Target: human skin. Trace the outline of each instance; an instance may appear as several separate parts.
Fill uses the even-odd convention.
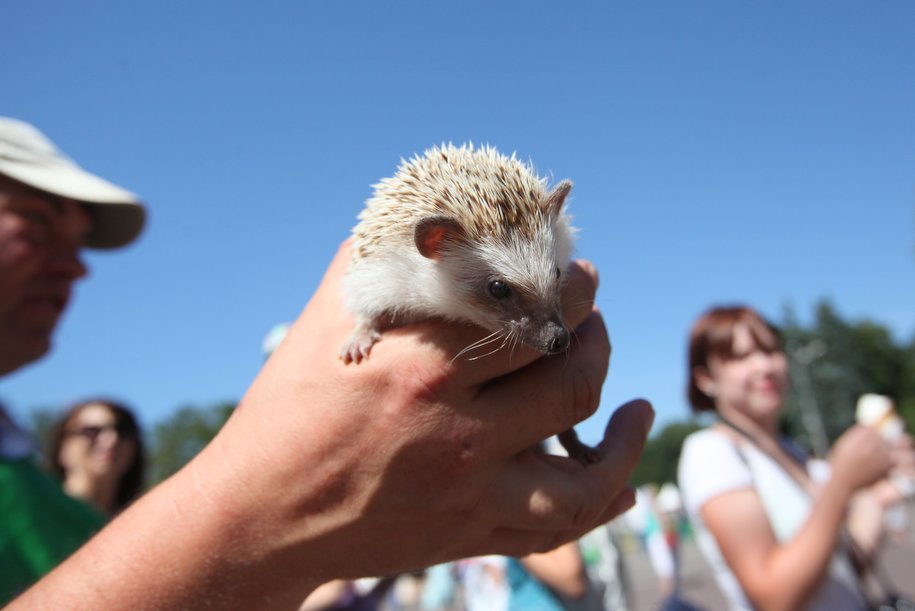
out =
[[[0,175],[0,376],[42,357],[50,347],[52,333],[69,300],[72,284],[87,273],[78,253],[90,228],[90,219],[83,206],[75,201],[43,193]]]
[[[852,427],[835,442],[830,456],[831,478],[817,490],[804,471],[791,460],[777,442],[777,422],[787,387],[787,363],[784,352],[760,350],[745,325],[734,329],[734,359],[711,358],[708,368],[695,372],[698,387],[714,399],[717,412],[751,434],[760,448],[776,458],[784,468],[811,487],[814,500],[810,515],[792,539],[779,543],[776,539],[759,496],[753,488],[731,491],[712,498],[703,505],[700,512],[728,564],[756,609],[801,609],[816,592],[825,576],[854,496],[884,478],[892,466],[908,461],[904,449],[888,447],[875,431],[861,426]],[[865,525],[865,538],[874,538],[881,528],[878,522]],[[717,425],[738,444],[746,442],[729,428]]]
[[[136,438],[117,432],[117,417],[108,405],[101,403],[92,403],[80,408],[68,424],[60,449],[58,460],[65,472],[63,486],[67,493],[91,503],[106,513],[113,514],[117,503],[118,487],[124,474],[131,468],[138,451]],[[91,438],[81,433],[86,427],[98,429],[97,437]]]
[[[187,609],[293,609],[318,585],[335,579],[392,574],[455,559],[494,553],[519,556],[546,551],[577,538],[632,506],[633,494],[626,484],[643,448],[654,415],[648,403],[636,400],[616,410],[597,449],[598,461],[585,466],[569,458],[543,455],[532,449],[542,440],[571,427],[596,411],[611,352],[602,317],[592,306],[598,278],[590,264],[573,264],[564,298],[564,316],[577,331],[570,352],[550,358],[521,348],[474,361],[452,359],[462,348],[486,335],[478,328],[432,321],[387,332],[366,363],[346,366],[336,356],[354,321],[341,307],[340,281],[349,257],[346,244],[336,256],[315,295],[255,380],[236,411],[211,444],[184,469],[135,503],[71,558],[12,604],[11,609],[40,608],[98,609]]]
[[[521,559],[521,562],[528,571],[541,582],[546,585],[552,590],[572,599],[580,598],[586,594],[588,586],[588,578],[580,551],[576,542],[570,542],[546,553],[529,555]]]

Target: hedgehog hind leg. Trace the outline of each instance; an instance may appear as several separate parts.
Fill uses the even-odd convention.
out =
[[[570,457],[585,466],[598,462],[600,458],[600,456],[597,450],[581,442],[574,428],[563,432],[558,435],[558,440],[565,449]]]
[[[351,362],[358,364],[363,360],[367,359],[373,345],[381,339],[381,335],[379,327],[377,323],[374,319],[363,317],[359,317],[355,327],[341,348],[340,357],[344,364],[348,364]]]

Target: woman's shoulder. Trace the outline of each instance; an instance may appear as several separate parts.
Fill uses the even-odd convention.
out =
[[[713,426],[690,434],[685,440],[682,448],[678,470],[678,481],[687,505],[695,511],[707,500],[724,492],[752,486],[752,475],[734,440]]]
[[[728,435],[713,426],[710,426],[691,433],[685,439],[683,445],[683,454],[689,453],[692,454],[708,452],[735,454],[737,450],[735,443]]]
[[[681,451],[680,460],[680,468],[702,468],[723,463],[728,464],[736,462],[746,463],[735,440],[725,433],[712,426],[692,433],[685,438]]]

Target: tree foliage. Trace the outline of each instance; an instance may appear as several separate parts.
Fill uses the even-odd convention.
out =
[[[826,442],[830,444],[853,423],[857,400],[863,393],[885,394],[894,400],[910,431],[915,429],[915,340],[909,340],[908,344],[896,342],[887,327],[868,320],[852,322],[842,319],[830,304],[824,301],[817,306],[813,323],[806,328],[799,324],[791,311],[786,312],[782,333],[789,359],[790,370],[793,383],[785,411],[784,424],[788,433],[816,450],[815,432],[805,425],[804,409],[822,421]]]
[[[182,407],[167,419],[156,425],[152,433],[149,460],[149,481],[153,484],[160,482],[180,469],[207,445],[221,428],[234,410],[236,404],[226,402],[203,408],[189,406]]]
[[[642,457],[633,475],[632,483],[636,486],[648,483],[660,484],[677,481],[677,467],[684,439],[693,432],[702,427],[696,422],[674,422],[666,426],[658,433],[647,441]]]

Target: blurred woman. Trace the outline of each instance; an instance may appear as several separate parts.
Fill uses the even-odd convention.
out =
[[[860,426],[852,427],[835,442],[828,461],[809,459],[794,443],[779,434],[778,422],[788,388],[788,363],[776,330],[756,312],[746,307],[714,308],[699,318],[692,330],[689,349],[688,395],[695,411],[715,411],[718,422],[686,438],[679,465],[679,483],[686,509],[696,529],[698,540],[732,609],[807,609],[838,610],[866,608],[858,573],[878,548],[882,533],[882,509],[902,497],[885,479],[891,469],[911,470],[915,460],[910,437],[888,445],[875,430]]]
[[[100,399],[78,403],[68,410],[53,431],[47,455],[53,472],[59,477],[66,492],[95,506],[108,515],[115,515],[141,494],[144,486],[145,455],[137,420],[128,408],[114,401]]]

